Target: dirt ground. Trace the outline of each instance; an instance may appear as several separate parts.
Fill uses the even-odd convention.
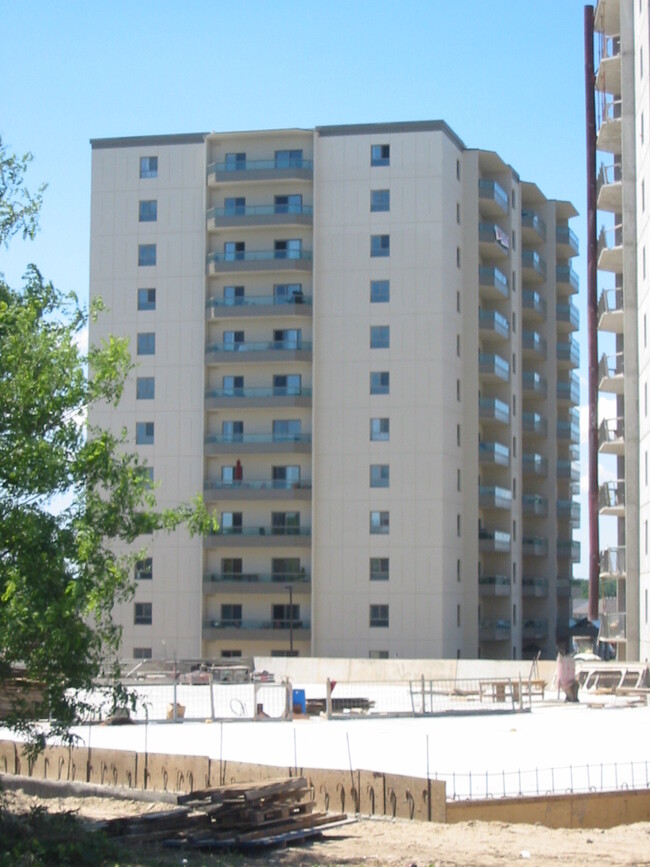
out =
[[[569,865],[650,865],[650,822],[604,830],[552,830],[539,825],[517,825],[476,822],[446,825],[383,819],[362,819],[353,823],[325,832],[320,840],[289,848],[269,851],[260,856],[236,862],[242,867],[246,865],[282,867],[327,867],[361,865],[368,867],[462,867],[490,867],[494,865],[534,865],[540,867],[556,864]],[[81,816],[94,820],[135,815],[162,809],[169,809],[169,805],[100,798],[71,798],[42,800],[18,791],[4,793],[11,809],[28,809],[32,806],[44,804],[49,810],[78,811]]]

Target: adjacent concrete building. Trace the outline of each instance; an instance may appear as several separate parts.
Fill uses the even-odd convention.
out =
[[[150,540],[150,554],[137,568],[135,601],[119,610],[125,656],[307,655],[361,657],[551,656],[568,638],[570,579],[579,551],[572,532],[579,522],[577,453],[579,397],[576,293],[579,284],[570,263],[579,246],[568,222],[577,213],[569,202],[549,200],[493,152],[468,149],[446,124],[438,121],[233,133],[93,140],[91,294],[103,296],[109,311],[92,330],[93,342],[110,333],[129,336],[137,366],[119,410],[97,412],[92,422],[127,431],[151,467],[162,506],[201,492],[220,515],[221,531],[205,540],[189,540],[184,532]]]

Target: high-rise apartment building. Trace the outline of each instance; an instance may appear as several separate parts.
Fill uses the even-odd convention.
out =
[[[97,411],[92,422],[127,431],[150,467],[162,506],[187,499],[200,490],[219,516],[220,532],[205,539],[189,539],[183,531],[149,540],[150,554],[137,566],[135,601],[117,611],[126,656],[309,655],[359,657],[515,657],[555,653],[557,642],[568,641],[571,566],[580,556],[571,531],[577,526],[578,365],[577,277],[570,264],[579,247],[568,221],[577,213],[569,202],[548,199],[493,152],[468,149],[444,122],[422,122],[98,140],[92,141],[91,295],[102,295],[109,310],[92,329],[93,342],[110,333],[129,336],[136,367],[118,411]]]
[[[608,408],[601,415],[598,450],[603,457],[598,501],[601,535],[617,540],[600,555],[600,577],[616,580],[617,612],[602,613],[601,637],[618,644],[618,656],[630,659],[646,659],[650,656],[648,524],[650,517],[650,488],[648,484],[648,450],[650,446],[650,421],[648,415],[648,383],[650,368],[647,321],[650,314],[646,260],[650,252],[650,198],[650,149],[648,143],[650,114],[648,66],[650,62],[648,0],[599,0],[594,15],[597,69],[595,78],[597,146],[601,161],[597,184],[597,207],[603,224],[598,243],[598,320],[600,357],[598,381],[601,400]]]

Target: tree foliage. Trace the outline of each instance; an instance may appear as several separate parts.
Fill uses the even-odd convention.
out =
[[[185,523],[193,534],[213,530],[213,520],[199,499],[174,510],[158,511],[144,463],[128,447],[126,436],[86,426],[88,408],[99,402],[117,405],[132,364],[126,341],[113,338],[85,354],[79,346],[89,318],[74,295],[61,293],[31,265],[19,291],[8,286],[0,274],[0,691],[15,698],[7,724],[37,739],[34,719],[50,718],[55,733],[65,734],[83,710],[78,691],[89,689],[117,652],[120,634],[112,618],[112,608],[132,594],[132,562],[141,555],[137,537]],[[0,246],[18,231],[32,236],[41,199],[26,192],[22,182],[26,161],[7,156],[0,139]],[[118,555],[116,543],[128,543],[133,554]],[[100,302],[90,309],[90,317],[102,314]],[[24,676],[16,681],[17,668]]]

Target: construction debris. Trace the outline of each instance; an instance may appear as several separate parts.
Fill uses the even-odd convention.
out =
[[[205,849],[242,849],[281,845],[319,835],[322,831],[348,821],[347,815],[315,812],[313,793],[305,777],[271,780],[262,784],[240,783],[207,789],[177,796],[178,807],[165,812],[148,814],[137,818],[121,818],[109,820],[104,827],[107,834],[134,842],[162,841],[165,846]]]

